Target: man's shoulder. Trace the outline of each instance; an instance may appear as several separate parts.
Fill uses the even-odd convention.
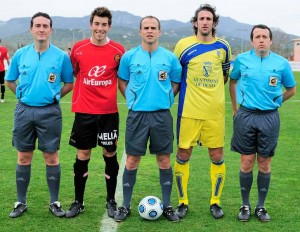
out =
[[[0,45],[0,51],[4,52],[3,53],[8,51],[9,50],[5,47]]]
[[[125,50],[124,46],[120,43],[117,42],[113,40],[109,40],[111,41],[109,43],[113,46],[118,48],[119,50],[123,51],[124,54]]]
[[[14,56],[24,54],[28,54],[28,52],[35,52],[34,47],[33,49],[33,44],[28,44],[30,45],[27,45],[18,49],[15,53]]]
[[[90,38],[87,38],[76,42],[73,46],[72,50],[75,49],[76,49],[80,47],[86,45],[91,44]]]
[[[136,46],[138,47],[134,47],[125,52],[125,54],[123,55],[130,56],[133,54],[134,54],[144,51],[140,48],[143,48],[140,46]]]
[[[194,35],[186,37],[180,39],[178,42],[178,44],[183,44],[192,42],[196,41],[196,38],[198,38]]]

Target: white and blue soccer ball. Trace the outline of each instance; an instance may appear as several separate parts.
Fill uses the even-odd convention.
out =
[[[141,217],[148,220],[155,220],[159,218],[162,214],[163,212],[163,205],[160,199],[154,196],[147,196],[141,200],[138,206],[138,211]]]

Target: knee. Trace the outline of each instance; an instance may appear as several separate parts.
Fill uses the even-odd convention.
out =
[[[53,166],[59,164],[59,161],[58,154],[47,154],[49,155],[44,155],[44,157],[46,165],[51,166]]]
[[[140,162],[140,158],[142,157],[137,156],[133,156],[127,155],[126,166],[126,167],[128,170],[132,170],[137,169]]]
[[[159,168],[162,169],[169,169],[171,167],[170,162],[170,155],[158,155],[157,162]]]
[[[215,148],[213,149],[209,149],[209,155],[212,162],[220,162],[224,159],[223,154],[223,148]]]
[[[192,151],[190,150],[192,149],[185,149],[179,148],[177,152],[176,159],[177,161],[177,159],[179,160],[188,162],[191,156]]]
[[[89,160],[91,155],[91,150],[78,150],[77,153],[77,158],[80,160]]]
[[[21,165],[30,165],[31,163],[31,159],[28,158],[24,156],[20,156],[19,158],[18,156],[18,164]]]
[[[258,170],[263,173],[269,173],[271,170],[271,166],[269,162],[261,162],[263,163],[258,162]]]
[[[33,156],[33,152],[18,152],[18,164],[21,165],[30,165],[32,161]]]
[[[255,160],[249,159],[243,159],[242,157],[241,164],[241,171],[245,173],[251,172],[253,169],[254,164]]]

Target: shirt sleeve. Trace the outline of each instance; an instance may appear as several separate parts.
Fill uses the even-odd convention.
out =
[[[234,80],[238,80],[241,76],[240,71],[240,66],[239,57],[237,56],[233,64],[233,68],[230,74],[230,78]]]
[[[70,58],[67,54],[64,54],[64,57],[62,71],[62,81],[65,83],[70,83],[74,82],[73,71],[73,69]]]
[[[19,72],[19,63],[20,53],[21,52],[17,51],[16,52],[12,59],[11,60],[10,64],[5,77],[5,80],[10,81],[16,81],[19,77],[20,73]]]
[[[295,81],[291,66],[290,65],[288,61],[285,62],[287,63],[283,66],[285,67],[283,71],[282,83],[284,87],[289,88],[294,87],[296,85],[296,81]]]
[[[170,73],[170,78],[172,82],[179,83],[181,82],[182,68],[182,67],[178,59],[175,55],[172,54],[173,58],[172,59],[172,69]]]
[[[123,80],[128,81],[129,81],[130,77],[130,72],[129,61],[129,57],[128,53],[125,53],[122,57],[120,63],[118,71],[118,77]]]

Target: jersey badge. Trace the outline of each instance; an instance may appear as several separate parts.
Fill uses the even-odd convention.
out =
[[[271,75],[269,81],[269,86],[277,86],[278,81],[277,77],[273,77]]]
[[[56,75],[52,73],[50,73],[48,77],[48,82],[53,83],[54,83],[56,79]]]
[[[121,57],[120,54],[116,54],[114,58],[115,62],[118,63],[119,63]]]
[[[163,81],[167,79],[168,73],[165,71],[159,71],[159,77],[158,78],[159,80],[163,80]]]
[[[208,65],[210,66],[207,65],[204,65],[203,68],[203,76],[207,77],[210,76],[210,75],[212,71],[212,66]]]

